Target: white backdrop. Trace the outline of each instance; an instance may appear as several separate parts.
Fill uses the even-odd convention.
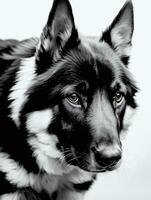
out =
[[[151,200],[151,129],[150,125],[151,121],[150,117],[151,109],[151,86],[151,52],[150,48],[151,44],[151,1],[147,0],[139,1],[133,0],[135,15],[135,30],[133,40],[133,44],[132,57],[130,67],[134,74],[140,88],[140,92],[137,97],[139,105],[138,110],[126,139],[123,141],[124,147],[124,154],[122,166],[116,171],[99,175],[98,180],[86,196],[86,200],[134,200]],[[0,0],[0,38],[13,38],[22,39],[33,36],[39,36],[48,16],[52,1],[50,0],[7,0]],[[109,24],[122,6],[126,0],[71,0],[75,17],[75,21],[81,33],[88,35],[101,35],[102,30]]]

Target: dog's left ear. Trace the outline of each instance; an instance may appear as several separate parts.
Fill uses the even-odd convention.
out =
[[[52,64],[52,62],[56,62],[61,56],[63,50],[66,49],[70,46],[75,45],[75,44],[78,40],[78,35],[77,31],[75,27],[73,14],[72,13],[72,9],[69,0],[54,0],[51,11],[50,12],[46,26],[44,27],[37,50],[36,55],[36,63],[39,67],[39,71],[42,72],[46,70],[44,69]]]
[[[116,52],[117,53],[124,64],[127,65],[129,60],[131,46],[131,42],[133,33],[134,26],[133,9],[132,1],[128,0],[120,11],[119,13],[113,21],[109,28],[103,33],[101,40],[106,41]]]

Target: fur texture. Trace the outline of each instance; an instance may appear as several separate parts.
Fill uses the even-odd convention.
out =
[[[108,29],[104,32],[100,38],[84,37],[79,35],[74,23],[74,19],[71,6],[68,0],[54,0],[54,2],[46,24],[40,38],[32,38],[22,41],[12,40],[0,41],[0,128],[1,132],[0,137],[0,199],[5,200],[60,200],[83,199],[84,194],[90,187],[95,179],[97,173],[116,169],[122,156],[122,145],[120,139],[122,131],[127,130],[130,121],[129,114],[136,110],[135,94],[138,89],[128,68],[129,54],[133,32],[133,7],[131,1],[127,1]]]

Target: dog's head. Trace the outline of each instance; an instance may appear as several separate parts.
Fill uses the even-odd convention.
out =
[[[81,37],[75,27],[71,6],[68,0],[55,0],[46,25],[44,28],[36,53],[36,64],[37,76],[32,87],[27,91],[28,99],[23,107],[21,120],[25,122],[26,128],[29,133],[29,142],[33,148],[40,163],[40,154],[45,156],[58,158],[63,156],[68,164],[75,165],[85,170],[90,171],[101,172],[114,169],[118,162],[121,158],[122,150],[120,138],[121,132],[127,128],[127,115],[129,111],[134,111],[136,107],[134,96],[137,91],[134,81],[127,67],[128,63],[133,31],[133,7],[131,1],[127,1],[108,29],[104,32],[100,38]]]

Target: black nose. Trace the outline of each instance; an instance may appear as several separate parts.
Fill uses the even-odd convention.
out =
[[[95,148],[94,146],[93,150],[95,157],[96,162],[100,165],[100,166],[105,167],[117,164],[117,163],[121,158],[121,148],[120,150],[119,146],[108,146],[106,147],[98,149],[100,148]]]

